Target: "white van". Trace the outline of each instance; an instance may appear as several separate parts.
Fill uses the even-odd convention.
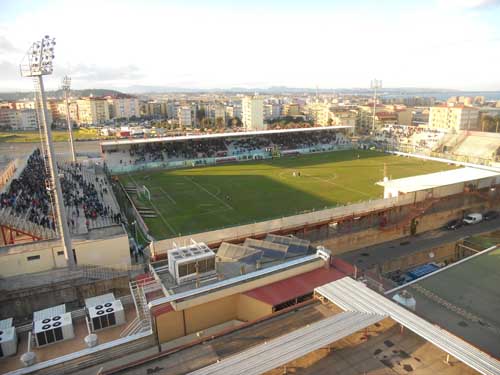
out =
[[[463,220],[464,223],[467,224],[476,224],[482,221],[483,219],[483,217],[481,213],[473,213],[466,215]]]

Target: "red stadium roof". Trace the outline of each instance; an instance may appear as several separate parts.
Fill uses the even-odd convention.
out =
[[[279,304],[312,292],[317,287],[347,276],[334,268],[324,269],[326,268],[321,268],[280,281],[245,292],[244,294],[248,296],[274,306]]]

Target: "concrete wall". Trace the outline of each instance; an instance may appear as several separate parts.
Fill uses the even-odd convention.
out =
[[[248,296],[244,294],[240,294],[238,307],[237,314],[239,320],[243,321],[248,322],[256,320],[273,313],[273,306]]]
[[[395,259],[392,259],[382,264],[381,271],[383,274],[398,270],[405,270],[431,262],[447,262],[456,261],[455,251],[456,243],[454,242],[423,251],[406,255]],[[430,256],[431,252],[433,256]]]
[[[130,293],[128,275],[106,280],[89,280],[82,278],[75,278],[71,280],[35,287],[21,288],[11,291],[3,290],[0,294],[0,317],[14,317],[17,324],[31,319],[33,312],[53,306],[59,305],[64,303],[71,307],[75,308],[84,306],[84,302],[85,298],[112,292],[118,297],[126,295]]]
[[[158,339],[160,343],[167,342],[180,337],[184,336],[184,319],[182,311],[176,311],[174,310],[167,313],[160,315],[156,317],[156,326],[158,334]]]
[[[212,301],[184,310],[186,329],[187,334],[195,333],[202,330],[228,321],[237,319],[238,303],[239,295],[232,295],[230,296]]]
[[[248,322],[253,321],[273,313],[271,305],[265,303],[243,294],[234,294],[196,306],[179,311],[174,310],[157,316],[155,321],[158,334],[159,342],[163,343],[219,325],[231,321],[236,320]],[[184,326],[186,330],[184,333]]]
[[[62,248],[58,240],[52,241],[44,241],[36,242],[26,245],[11,246],[4,249],[0,252],[0,277],[8,277],[22,274],[26,274],[45,271],[66,266],[65,258],[62,252]],[[119,265],[124,266],[131,264],[128,239],[127,234],[110,238],[95,240],[75,240],[73,244],[75,251],[78,266],[83,264],[111,267]]]

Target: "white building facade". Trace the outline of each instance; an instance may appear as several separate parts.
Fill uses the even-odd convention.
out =
[[[247,131],[258,131],[267,129],[266,128],[263,121],[264,112],[263,114],[263,98],[258,96],[249,96],[242,99],[242,119],[243,125]]]

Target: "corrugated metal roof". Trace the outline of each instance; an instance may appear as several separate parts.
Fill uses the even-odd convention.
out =
[[[217,251],[217,257],[221,258],[221,260],[226,261],[230,260],[235,261],[240,259],[245,258],[250,255],[257,255],[263,253],[256,249],[246,246],[244,246],[223,242]]]
[[[333,268],[328,269],[320,268],[315,270],[280,281],[251,290],[244,293],[246,295],[273,306],[275,306],[279,304],[304,295],[313,292],[314,288],[339,279],[346,275]]]
[[[365,285],[348,277],[341,279],[319,287],[315,291],[346,311],[353,311],[377,314],[384,314],[412,331],[475,370],[486,375],[500,375],[500,361],[494,358],[442,328],[425,320],[407,309],[370,289]]]
[[[192,375],[255,375],[264,373],[328,345],[376,323],[385,318],[384,316],[355,312],[345,312],[327,318],[262,344],[249,349],[211,365],[190,373]]]

